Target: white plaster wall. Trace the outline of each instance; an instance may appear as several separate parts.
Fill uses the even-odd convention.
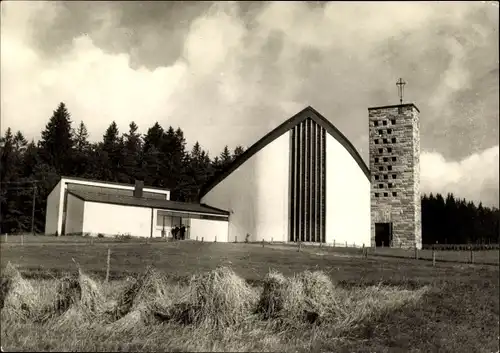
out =
[[[198,241],[202,241],[202,236],[205,242],[214,242],[215,238],[219,242],[228,242],[229,222],[225,221],[212,220],[196,219],[190,219],[190,239],[195,240],[198,236]]]
[[[60,214],[60,202],[61,186],[61,182],[59,182],[50,193],[47,198],[46,208],[45,231],[45,235],[51,235],[55,234],[58,230],[58,226]]]
[[[129,234],[138,237],[150,237],[151,233],[151,222],[152,208],[147,208],[137,207],[90,202],[85,202],[85,206],[83,232],[94,234],[101,233],[106,235]]]
[[[119,185],[102,182],[86,181],[68,178],[62,178],[55,189],[49,195],[49,197],[54,197],[50,204],[57,205],[52,211],[56,213],[56,217],[54,214],[50,214],[50,216],[46,216],[46,225],[45,234],[53,234],[57,232],[61,236],[63,219],[64,197],[65,190],[67,189],[67,183],[103,187],[114,189],[134,190],[135,186],[131,185]],[[170,200],[170,190],[164,190],[152,189],[145,187],[142,191],[165,195],[165,200]],[[49,210],[49,199],[47,199],[47,213]],[[57,217],[56,224],[54,231],[54,221]],[[60,198],[56,203],[57,196]],[[49,228],[46,227],[48,223]],[[54,196],[50,196],[53,194],[54,192]]]
[[[211,190],[202,198],[201,202],[213,207],[230,211],[229,234],[229,241],[234,241],[236,236],[240,242],[245,240],[246,234],[250,234],[250,241],[260,241],[264,238],[265,240],[288,241],[288,204],[290,136],[288,131],[266,146],[245,162]]]
[[[85,202],[82,200],[68,193],[67,204],[67,212],[65,230],[67,235],[74,234],[79,234],[83,233],[83,226],[84,214]]]
[[[344,246],[347,240],[348,247],[354,245],[359,246],[364,244],[369,247],[370,241],[371,228],[370,207],[370,182],[362,170],[354,159],[349,153],[337,140],[327,133],[326,144],[326,237],[327,243],[334,243]]]

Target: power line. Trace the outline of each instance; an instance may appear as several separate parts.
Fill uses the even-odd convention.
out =
[[[0,182],[0,184],[18,184],[35,183],[42,182],[42,180],[29,180],[27,181],[14,181],[4,182]]]
[[[25,187],[15,187],[1,188],[4,190],[30,190],[34,188],[35,187],[37,186],[27,186]]]

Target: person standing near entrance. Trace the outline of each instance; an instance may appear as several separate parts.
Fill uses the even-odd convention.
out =
[[[182,224],[180,230],[180,236],[181,240],[185,240],[185,233],[186,229],[185,225]]]

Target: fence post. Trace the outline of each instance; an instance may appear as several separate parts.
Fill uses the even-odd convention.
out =
[[[109,247],[108,246],[107,257],[107,263],[106,278],[106,282],[107,284],[109,280],[110,264],[110,254],[111,252]]]
[[[202,244],[204,241],[204,237],[202,237],[201,240]]]
[[[215,236],[214,241],[215,242],[217,242],[217,236]]]
[[[335,247],[335,238],[333,241],[333,247]]]
[[[198,241],[198,236],[196,236],[196,241]]]
[[[362,257],[365,258],[365,245],[363,242],[362,247]]]
[[[345,241],[345,246],[347,249],[347,241]]]
[[[432,259],[433,267],[435,266],[436,260],[436,254],[435,249],[433,246],[432,253]]]
[[[273,242],[273,236],[271,239],[271,245]]]
[[[262,240],[262,247],[264,247],[265,246],[264,241],[264,237]]]

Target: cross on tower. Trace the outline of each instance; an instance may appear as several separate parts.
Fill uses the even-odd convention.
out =
[[[400,77],[396,84],[398,87],[398,93],[400,100],[400,104],[402,104],[404,92],[404,85],[407,83],[401,78]]]

